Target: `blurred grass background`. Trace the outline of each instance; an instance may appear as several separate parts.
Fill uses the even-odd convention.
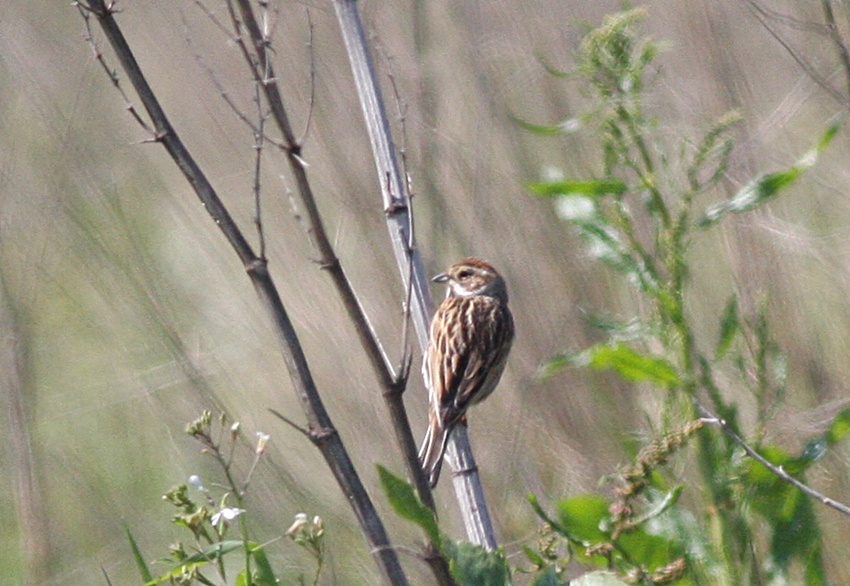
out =
[[[324,583],[373,584],[377,576],[347,506],[313,446],[266,411],[270,407],[300,420],[287,375],[245,272],[160,146],[150,144],[93,58],[77,10],[65,4],[6,0],[0,10],[0,318],[3,411],[9,414],[0,446],[0,580],[4,584],[102,584],[101,566],[117,585],[138,581],[122,527],[130,526],[149,560],[160,556],[179,534],[160,495],[195,472],[213,483],[214,471],[182,429],[204,409],[225,410],[249,432],[271,433],[271,454],[257,474],[248,501],[261,540],[283,534],[296,513],[321,514],[326,521],[331,565]],[[589,133],[546,139],[523,132],[509,116],[551,124],[592,107],[572,82],[547,75],[542,64],[569,71],[574,49],[586,29],[622,3],[554,0],[380,3],[366,0],[361,5],[384,81],[392,74],[404,107],[406,156],[415,194],[419,245],[432,273],[469,253],[489,259],[507,276],[518,329],[517,341],[500,390],[471,416],[471,435],[501,541],[511,555],[536,537],[537,521],[525,498],[529,491],[549,499],[597,488],[598,480],[629,458],[624,443],[649,437],[658,397],[607,376],[571,371],[539,381],[538,364],[553,353],[578,350],[598,339],[587,316],[629,317],[639,311],[630,292],[588,256],[548,203],[531,197],[522,186],[556,167],[569,176],[592,176],[601,169]],[[819,165],[788,194],[755,214],[732,218],[695,242],[691,308],[703,323],[701,344],[714,343],[718,315],[733,290],[742,295],[744,316],[767,303],[777,339],[788,357],[789,396],[768,429],[768,438],[793,452],[848,401],[850,307],[847,140],[843,132]],[[671,146],[701,133],[729,109],[742,112],[737,149],[725,186],[706,205],[732,193],[754,174],[787,166],[804,152],[843,106],[819,86],[757,20],[747,2],[647,1],[646,29],[667,43],[647,106]],[[310,103],[310,67],[316,68],[316,94],[303,156],[337,250],[386,346],[398,356],[402,295],[382,216],[374,168],[330,2],[282,2],[276,22],[275,60],[296,126],[306,124]],[[244,229],[253,239],[252,135],[225,104],[205,66],[249,114],[253,89],[236,48],[190,1],[120,2],[119,22],[173,122]],[[378,490],[374,462],[403,470],[370,369],[329,283],[315,265],[288,196],[284,162],[269,149],[264,166],[264,218],[271,267],[330,411],[398,545],[410,545],[418,534],[390,513]],[[835,48],[808,29],[773,24],[828,80],[841,85]],[[848,452],[846,447],[828,456],[809,480],[838,500],[850,500]],[[269,551],[284,576],[311,570],[310,561],[289,541],[279,541]],[[830,511],[820,510],[826,544],[847,543],[850,524]],[[803,22],[822,22],[818,3],[774,2],[770,7]],[[438,490],[441,520],[454,535],[463,535],[448,482]],[[418,434],[425,419],[426,394],[417,375],[406,398]],[[824,553],[834,580],[850,574],[850,560],[840,546]],[[30,445],[13,418],[18,388]],[[424,565],[405,557],[415,584],[427,580]],[[208,0],[207,7],[226,21],[222,3]],[[746,422],[749,396],[740,397]]]

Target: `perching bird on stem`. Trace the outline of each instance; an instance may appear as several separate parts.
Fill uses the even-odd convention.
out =
[[[488,262],[470,257],[456,263],[444,273],[436,276],[433,281],[449,285],[448,294],[437,310],[431,323],[429,344],[423,363],[423,374],[429,393],[429,424],[419,455],[420,462],[429,479],[432,488],[437,484],[448,440],[455,426],[464,418],[469,407],[487,398],[493,391],[501,378],[514,337],[514,325],[512,315],[508,307],[508,294],[504,279]]]

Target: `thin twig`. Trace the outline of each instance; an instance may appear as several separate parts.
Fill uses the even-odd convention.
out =
[[[258,127],[250,117],[236,103],[227,89],[218,77],[213,69],[199,52],[193,50],[193,58],[205,73],[218,92],[221,98],[242,123],[246,125],[255,136],[259,132]],[[222,31],[228,40],[237,43],[231,34],[217,18],[200,0],[196,0],[195,3],[206,17],[213,23],[215,27]],[[268,142],[278,148],[285,149],[285,145],[278,138],[263,134],[263,141]],[[187,31],[185,41],[188,46],[194,49],[192,38],[188,33],[189,26],[184,17],[184,26]]]
[[[807,61],[799,54],[789,42],[778,33],[774,28],[769,25],[768,20],[772,15],[768,12],[758,3],[752,0],[748,0],[748,4],[752,9],[755,16],[772,37],[782,46],[791,57],[810,78],[834,99],[845,107],[850,107],[850,98],[844,95],[829,84],[827,80]]]
[[[847,86],[847,95],[850,96],[850,50],[847,45],[836,22],[835,17],[830,0],[822,0],[822,3],[826,24],[830,39],[838,52],[839,58],[845,75]]]
[[[116,71],[110,68],[106,62],[103,54],[96,42],[92,33],[90,21],[90,14],[92,11],[86,6],[79,2],[74,2],[83,20],[86,31],[85,40],[91,49],[96,60],[106,74],[113,86],[120,94],[125,104],[126,109],[136,121],[155,142],[156,134],[142,118],[123,89]]]
[[[694,400],[695,406],[703,418],[704,422],[716,425],[729,437],[744,450],[747,455],[769,470],[782,480],[794,486],[810,497],[850,517],[850,506],[844,504],[824,495],[808,486],[785,471],[783,467],[775,465],[770,462],[749,445],[729,426],[725,420],[717,416],[698,401]]]
[[[304,435],[305,437],[310,438],[310,431],[302,427],[293,421],[291,420],[275,409],[269,408],[270,412],[277,417],[287,424],[295,430]]]
[[[402,392],[407,381],[406,372],[396,373],[347,277],[328,237],[309,181],[300,143],[296,139],[269,54],[269,43],[257,21],[250,0],[228,0],[233,21],[246,62],[253,72],[255,79],[261,83],[272,116],[287,146],[285,150],[298,194],[304,209],[311,242],[319,257],[320,266],[328,272],[356,329],[361,344],[365,350],[381,387],[398,443],[401,448],[409,475],[413,479],[422,502],[434,511],[436,505],[418,459],[418,452],[402,397]],[[441,584],[453,584],[447,561],[437,551],[431,564],[435,576]],[[398,186],[398,198],[392,202],[404,206],[403,186]],[[238,16],[233,6],[233,1],[238,7]],[[412,258],[415,264],[418,259],[414,254]]]
[[[101,0],[83,0],[88,11],[96,16],[101,28],[154,124],[156,138],[166,149],[192,186],[203,205],[241,260],[272,323],[292,382],[308,423],[311,441],[318,447],[355,514],[368,541],[374,559],[386,583],[396,585],[407,584],[406,576],[390,543],[382,522],[362,483],[325,407],[314,381],[298,337],[263,258],[257,256],[207,178],[174,129],[142,72],[120,28],[114,18],[112,7]]]
[[[316,92],[316,66],[314,40],[314,25],[311,13],[307,8],[307,14],[309,34],[308,43],[310,58],[310,94],[307,118],[302,136],[298,141],[298,144],[303,144],[309,134],[310,129],[315,108]]]
[[[261,91],[259,86],[255,85],[255,94],[254,99],[256,104],[258,120],[256,132],[254,134],[254,142],[255,157],[253,190],[255,206],[255,213],[254,222],[257,229],[259,244],[259,256],[262,260],[266,258],[266,245],[262,221],[261,198],[261,171],[265,121],[267,116],[263,111],[261,96]]]
[[[404,318],[402,334],[400,365],[407,365],[407,369],[400,366],[400,371],[404,370],[406,380],[412,358],[410,351],[409,342],[413,294],[414,273],[415,265],[413,255],[416,239],[414,206],[408,205],[406,210],[409,217],[409,228],[407,236],[407,283],[404,308]],[[404,183],[408,201],[412,204],[414,193],[412,189],[407,162],[407,130],[406,107],[401,97],[391,59],[382,52],[383,59],[387,65],[387,75],[392,89],[400,126],[401,138],[401,144],[399,151],[401,162],[401,172],[405,179]],[[388,192],[392,189],[392,182],[388,173],[386,188]],[[405,235],[403,231],[398,234],[401,240]]]

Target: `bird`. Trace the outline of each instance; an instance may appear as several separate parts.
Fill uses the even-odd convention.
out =
[[[455,263],[445,272],[437,275],[431,280],[448,285],[447,295],[438,308],[431,322],[429,342],[423,360],[423,377],[429,393],[429,416],[428,427],[419,454],[419,460],[432,488],[437,485],[447,444],[453,430],[460,421],[465,421],[468,408],[486,399],[495,389],[503,373],[515,334],[514,320],[508,305],[508,294],[505,280],[491,264],[476,257],[467,257]]]

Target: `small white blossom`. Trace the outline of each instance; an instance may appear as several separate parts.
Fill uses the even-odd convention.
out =
[[[200,491],[205,491],[204,487],[201,480],[199,476],[192,474],[188,479],[188,483],[195,488]]]
[[[226,507],[213,515],[211,519],[212,526],[217,526],[220,522],[228,523],[240,515],[245,512],[245,510],[233,507]]]
[[[270,438],[270,435],[262,432],[256,432],[257,440],[256,450],[255,451],[257,455],[261,455],[265,452],[267,444]]]
[[[596,213],[596,206],[593,200],[589,197],[575,194],[563,195],[556,200],[556,212],[563,220],[574,221],[589,220],[593,218]]]
[[[295,515],[295,519],[293,523],[290,527],[286,532],[287,535],[291,535],[295,533],[302,528],[308,523],[307,515],[304,513],[299,513]]]

